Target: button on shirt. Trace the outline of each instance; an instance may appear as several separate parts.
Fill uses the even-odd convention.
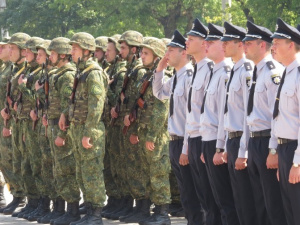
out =
[[[300,57],[294,61],[290,65],[286,67],[286,73],[285,80],[282,87],[280,95],[279,106],[279,112],[278,116],[274,119],[274,133],[276,137],[290,139],[294,140],[298,140],[298,146],[295,152],[293,162],[300,165],[300,149],[299,145],[300,141],[300,106],[299,102],[300,98],[300,73],[298,68],[300,65]]]
[[[253,109],[251,113],[247,118],[247,123],[251,132],[260,131],[264,130],[271,129],[271,124],[276,95],[279,85],[274,83],[273,79],[275,75],[279,75],[281,78],[284,68],[280,63],[273,59],[271,55],[268,55],[260,61],[257,65],[257,76],[255,90],[254,94]],[[269,148],[277,148],[277,139],[272,132],[271,137],[269,143]],[[275,67],[274,69],[270,69],[267,64],[268,61],[272,61]]]
[[[197,63],[197,72],[194,81],[190,86],[192,85],[191,106],[191,113],[190,111],[189,113],[187,109],[186,119],[185,130],[184,143],[182,151],[183,154],[187,154],[188,144],[188,138],[191,137],[199,137],[200,135],[200,113],[203,100],[204,96],[204,91],[207,84],[209,80],[211,72],[211,70],[208,64],[208,63],[212,61],[207,58],[204,58],[204,59]]]
[[[175,135],[179,136],[184,137],[185,133],[185,126],[187,107],[187,98],[189,90],[189,86],[192,78],[193,72],[193,67],[191,63],[189,63],[176,72],[177,80],[176,86],[174,92],[174,111],[172,116],[168,118],[168,130],[170,135]],[[161,100],[169,99],[171,95],[173,82],[175,74],[171,79],[165,80],[163,79],[164,75],[164,71],[154,73],[153,86],[153,95],[157,98]]]
[[[225,142],[224,119],[224,107],[225,103],[226,83],[229,78],[230,71],[226,71],[225,66],[229,66],[230,70],[233,65],[230,61],[226,59],[219,63],[214,65],[213,71],[213,75],[211,81],[206,90],[207,92],[206,99],[204,107],[204,111],[200,117],[200,132],[203,141],[209,141],[214,140],[221,139],[218,141]],[[218,148],[218,144],[216,147]],[[221,120],[218,119],[221,118]]]
[[[229,89],[228,93],[228,112],[224,116],[224,129],[228,132],[233,132],[246,130],[241,138],[239,152],[237,157],[243,158],[247,158],[247,148],[249,136],[249,130],[248,126],[246,122],[247,116],[247,110],[249,90],[251,79],[253,74],[253,70],[254,66],[252,61],[249,61],[244,57],[235,64],[233,69],[234,73]],[[245,68],[245,63],[250,63],[252,69]],[[220,140],[220,146],[222,144]]]

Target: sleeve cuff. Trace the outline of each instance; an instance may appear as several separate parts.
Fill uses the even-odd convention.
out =
[[[300,164],[300,151],[299,147],[298,147],[295,152],[294,155],[293,163],[298,164]]]
[[[270,138],[269,144],[269,148],[272,148],[277,149],[278,144],[277,139],[278,138]]]
[[[248,158],[248,151],[244,149],[242,149],[240,147],[238,154],[238,158]]]
[[[184,143],[182,149],[182,154],[188,155],[188,143]]]
[[[225,141],[221,140],[217,140],[216,147],[217,148],[224,149],[225,147]]]

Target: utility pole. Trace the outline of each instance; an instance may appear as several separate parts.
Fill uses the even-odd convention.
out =
[[[226,9],[231,7],[231,0],[222,0],[222,4],[223,18],[223,22],[226,21],[231,22],[231,14],[227,12],[226,13]]]
[[[2,40],[5,38],[9,37],[9,35],[8,30],[2,27],[1,28],[1,36]],[[6,8],[6,0],[0,0],[0,13],[4,12],[4,11]]]

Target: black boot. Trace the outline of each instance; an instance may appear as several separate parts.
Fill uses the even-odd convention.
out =
[[[102,208],[98,207],[93,207],[91,203],[88,204],[90,204],[88,212],[86,219],[79,223],[76,223],[76,225],[103,225],[102,217],[101,216]]]
[[[50,198],[48,197],[42,197],[42,199],[37,211],[35,211],[35,213],[30,215],[28,218],[28,221],[36,221],[40,218],[41,218],[47,214],[50,213]]]
[[[106,218],[114,220],[119,220],[119,217],[127,215],[132,212],[133,208],[133,198],[130,196],[128,196],[124,198],[124,202],[123,206],[120,210],[110,213],[112,214],[106,215]]]
[[[68,225],[72,222],[74,222],[80,220],[79,206],[79,202],[74,202],[72,203],[67,203],[67,212],[62,216],[55,220],[53,224],[56,225]]]
[[[83,204],[80,204],[79,209],[80,214],[86,214],[87,212],[87,208],[85,203],[81,203]]]
[[[6,206],[6,201],[4,195],[4,187],[2,186],[0,186],[0,208],[5,208]]]
[[[106,208],[105,212],[102,208],[102,217],[107,218],[106,216],[112,214],[113,212],[117,212],[121,210],[123,207],[124,201],[125,203],[125,198],[120,198],[122,199],[114,199],[112,204],[111,207]]]
[[[87,220],[92,213],[92,204],[88,202],[86,204],[85,202],[86,211],[87,211],[86,215],[79,220],[74,222],[70,223],[70,225],[76,225],[81,223]]]
[[[108,210],[109,210],[113,207],[115,207],[115,202],[117,199],[113,197],[109,197],[107,201],[107,203],[102,209],[102,213],[103,213]]]
[[[150,217],[147,219],[139,222],[140,225],[171,225],[171,221],[168,215],[168,211],[169,207],[166,203],[166,205],[157,205],[155,206],[157,211]]]
[[[25,206],[25,198],[21,197],[15,197],[14,195],[13,200],[13,201],[6,206],[3,210],[2,212],[6,215],[11,215],[15,210],[18,206]]]
[[[148,199],[144,199],[140,200],[137,200],[136,202],[136,206],[134,212],[124,217],[120,217],[120,219],[118,219],[122,222],[129,223],[137,223],[150,217],[150,209],[151,201]]]
[[[38,220],[39,223],[48,224],[49,224],[51,220],[54,220],[64,215],[65,213],[65,200],[63,200],[60,196],[53,201],[53,211],[49,213],[43,217],[39,219]]]
[[[31,214],[33,211],[34,213],[35,209],[36,211],[40,203],[41,199],[41,198],[39,199],[32,199],[30,200],[28,209],[26,211],[22,212],[23,213],[23,217],[22,218],[27,219],[28,219],[28,218]],[[21,218],[20,216],[21,212],[19,215],[18,213],[18,217]]]

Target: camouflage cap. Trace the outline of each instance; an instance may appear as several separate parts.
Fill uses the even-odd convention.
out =
[[[129,31],[124,32],[121,36],[118,42],[120,43],[125,42],[129,45],[131,46],[135,46],[139,47],[143,42],[143,35],[140,33],[136,31],[129,30]]]
[[[167,45],[171,42],[171,39],[167,38],[162,38],[161,40]]]
[[[78,44],[82,49],[90,50],[91,51],[95,51],[96,46],[95,43],[95,39],[91,34],[84,32],[81,32],[74,34],[70,41],[69,42],[70,45],[74,44]]]
[[[162,58],[164,55],[166,51],[166,47],[165,43],[161,40],[157,38],[153,37],[147,37],[146,39],[140,47],[144,47],[152,50],[158,57]]]
[[[117,34],[114,35],[108,38],[108,42],[113,42],[114,43],[117,50],[120,51],[120,44],[118,42],[119,38],[120,40],[121,35]]]
[[[39,48],[40,49],[43,49],[46,53],[48,55],[52,54],[50,53],[52,52],[48,51],[48,48],[51,42],[51,40],[43,40],[45,41],[41,41],[43,42],[39,44],[36,46],[37,52]]]
[[[98,36],[95,40],[96,48],[100,48],[102,51],[106,52],[108,41],[108,37],[104,36],[100,36],[99,38]]]
[[[45,40],[39,37],[31,37],[25,44],[25,48],[28,49],[30,49],[33,53],[37,53],[37,51],[36,46],[40,44]]]
[[[26,48],[25,46],[26,42],[30,39],[30,36],[28,34],[24,33],[16,33],[12,35],[10,41],[9,39],[8,44],[13,44],[17,45],[20,49],[24,49]]]
[[[59,54],[70,54],[71,52],[71,48],[72,48],[70,44],[70,39],[63,37],[57,37],[52,40],[47,50],[50,51],[54,51]]]

